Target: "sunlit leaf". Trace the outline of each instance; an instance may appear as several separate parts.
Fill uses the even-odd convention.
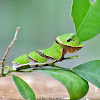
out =
[[[90,82],[96,86],[100,88],[100,60],[93,60],[95,61],[90,61],[86,63],[80,65],[72,69],[72,70],[84,79]]]
[[[79,28],[83,20],[86,15],[88,10],[89,10],[90,4],[89,0],[80,0],[82,1],[78,0],[73,0],[72,10],[71,14],[74,22],[75,23],[76,31],[76,33]]]
[[[32,90],[26,82],[20,78],[14,75],[12,75],[12,77],[17,88],[20,93],[24,99],[33,100],[35,100],[35,96]]]
[[[70,99],[79,99],[86,95],[86,94],[88,90],[88,83],[80,77],[74,73],[69,71],[62,70],[56,69],[41,69],[43,70],[38,70],[45,73],[51,76],[63,84],[68,90],[70,95]]]
[[[76,29],[76,33],[78,37],[79,37],[81,41],[85,41],[92,38],[98,34],[100,33],[100,0],[95,0],[95,2],[91,4],[90,5],[89,0],[73,0],[72,13],[73,20],[75,24]]]

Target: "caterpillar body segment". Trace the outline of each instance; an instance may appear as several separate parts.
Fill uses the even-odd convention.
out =
[[[27,54],[21,55],[23,56],[18,57],[15,59],[14,60],[12,63],[14,69],[15,69],[25,66],[30,65],[28,66],[33,67],[37,66],[41,67],[45,65],[47,65],[52,66],[55,62],[63,60],[64,56],[67,52],[72,53],[73,53],[79,50],[83,47],[83,43],[81,42],[77,36],[71,33],[67,33],[69,34],[64,34],[60,36],[59,35],[56,39],[56,43],[55,41],[54,43],[51,47],[47,49],[34,51]]]

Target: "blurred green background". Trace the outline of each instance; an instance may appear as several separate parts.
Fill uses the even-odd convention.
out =
[[[7,48],[12,40],[14,36],[15,31],[17,26],[21,27],[19,32],[18,37],[16,42],[10,51],[7,57],[6,61],[6,65],[12,66],[11,65],[11,61],[15,58],[21,55],[29,52],[34,50],[41,49],[45,49],[51,46],[55,40],[56,37],[62,34],[67,33],[75,33],[75,29],[74,24],[70,15],[71,10],[72,0],[0,0],[0,58],[1,60]],[[66,57],[78,54],[80,56],[76,59],[72,60],[63,61],[57,64],[63,67],[73,67],[85,62],[90,61],[88,60],[100,59],[100,35],[98,35],[92,39],[85,42],[84,41],[85,46],[81,50],[76,53],[72,54],[67,54]],[[94,0],[89,0],[92,1]]]

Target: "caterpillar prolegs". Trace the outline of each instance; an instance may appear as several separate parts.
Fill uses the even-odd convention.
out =
[[[17,58],[13,60],[12,65],[13,63],[13,68],[15,69],[28,65],[31,67],[33,67],[37,66],[41,67],[45,65],[47,65],[52,66],[55,62],[60,61],[62,61],[64,57],[64,56],[67,52],[72,53],[73,53],[79,50],[83,47],[83,44],[77,36],[71,33],[67,33],[57,37],[55,42],[54,43],[51,47],[47,49],[34,51],[23,55],[18,57]]]

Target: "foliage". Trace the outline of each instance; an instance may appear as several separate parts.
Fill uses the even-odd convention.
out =
[[[100,88],[100,60],[93,60],[95,61],[90,61],[86,63],[85,63],[73,68],[72,70],[77,74],[83,78],[84,79],[90,82],[99,88]]]
[[[40,71],[45,73],[51,76],[63,84],[68,90],[70,95],[70,99],[73,99],[71,100],[75,99],[79,99],[83,97],[88,91],[88,85],[87,81],[84,80],[76,74],[72,72],[63,70],[61,69],[50,69],[46,70],[48,69],[42,69],[44,70],[40,70]]]
[[[100,18],[99,20],[100,16],[100,5],[99,7],[100,3],[100,0],[95,0],[95,2],[91,4],[90,5],[89,0],[73,0],[72,13],[72,17],[75,24],[76,29],[76,33],[78,37],[79,37],[82,42],[88,40],[92,38],[98,34],[100,33],[100,27],[99,29],[100,23]]]
[[[17,76],[13,75],[12,76],[12,77],[16,86],[17,86],[17,88],[24,99],[33,100],[35,100],[35,96],[32,90],[26,82]]]
[[[48,69],[36,70],[47,74],[51,76],[63,84],[68,90],[70,95],[70,99],[79,99],[86,95],[86,94],[88,90],[88,81],[90,82],[99,88],[100,88],[100,60],[93,60],[95,61],[90,61],[86,63],[80,65],[71,69],[58,67],[56,66],[54,66],[60,69]],[[85,41],[86,41],[92,38],[98,34],[99,34],[100,30],[99,25],[100,27],[100,22],[99,17],[100,19],[100,12],[99,14],[100,8],[99,3],[100,5],[100,0],[96,0],[94,3],[90,4],[89,0],[73,0],[72,11],[71,15],[72,15],[73,20],[75,24],[76,32],[76,34],[82,42]],[[12,75],[12,77],[14,81],[16,86],[20,93],[23,97],[24,99],[35,100],[35,95],[32,90],[25,81],[20,78],[16,76]],[[2,73],[4,76],[8,74],[13,71],[11,71],[9,69],[8,73]],[[17,70],[15,71],[21,71],[19,70],[21,69]],[[34,71],[33,69],[32,71]],[[27,92],[26,90],[27,88]]]

